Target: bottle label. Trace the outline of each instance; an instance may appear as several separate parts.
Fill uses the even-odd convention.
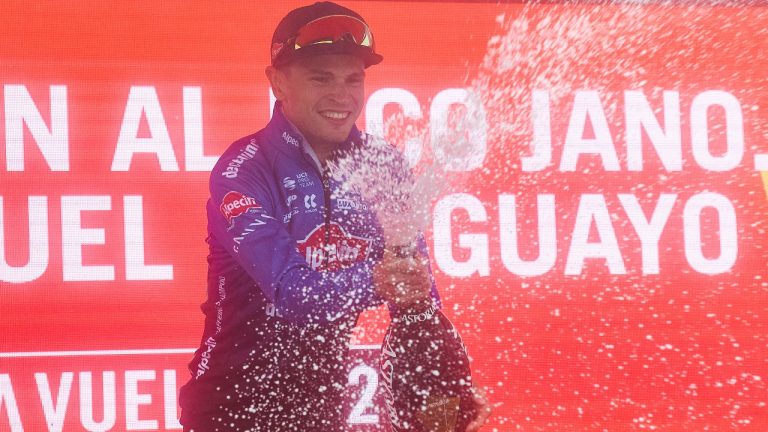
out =
[[[380,374],[383,380],[385,395],[385,401],[386,415],[388,416],[390,424],[395,431],[401,431],[401,426],[397,408],[395,404],[394,387],[393,387],[395,376],[395,368],[397,360],[397,356],[395,351],[390,344],[391,331],[388,331],[383,344],[381,353]]]
[[[434,303],[425,310],[420,311],[416,310],[409,310],[400,317],[400,320],[406,324],[410,324],[422,322],[429,320],[433,318],[436,310]]]
[[[454,432],[457,421],[460,407],[460,396],[451,397],[430,395],[427,399],[424,409],[418,413],[419,420],[425,432]]]

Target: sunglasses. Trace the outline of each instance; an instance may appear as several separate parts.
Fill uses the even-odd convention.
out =
[[[370,48],[375,51],[373,37],[369,28],[362,20],[346,15],[329,15],[311,21],[300,28],[292,38],[285,43],[275,43],[272,47],[272,61],[286,49],[291,49],[295,51],[308,46],[322,44],[331,44],[339,42],[346,42]]]

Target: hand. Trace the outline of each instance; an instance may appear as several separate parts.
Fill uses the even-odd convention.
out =
[[[474,386],[472,390],[477,414],[475,419],[466,427],[466,432],[476,432],[483,426],[492,413],[493,407],[489,402],[483,389]]]
[[[388,302],[397,307],[404,307],[422,300],[429,300],[432,283],[427,268],[427,262],[425,258],[401,258],[387,250],[382,261],[376,264],[373,271],[373,277],[374,287],[378,295]]]

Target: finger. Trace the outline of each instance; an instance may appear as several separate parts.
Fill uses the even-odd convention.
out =
[[[394,267],[388,268],[386,274],[388,275],[387,277],[394,281],[405,281],[411,283],[422,278],[426,277],[423,271],[403,266]]]
[[[411,257],[401,257],[391,256],[383,260],[391,265],[406,266],[414,266],[418,264],[417,260]]]
[[[395,261],[388,262],[383,266],[382,270],[386,271],[386,273],[395,274],[412,275],[416,275],[425,272],[425,269],[406,260],[399,260]]]
[[[428,272],[428,268],[423,262],[416,260],[410,260],[404,260],[397,264],[397,268],[402,270],[410,274],[422,274],[426,275]]]
[[[478,388],[473,388],[473,396],[477,412],[477,417],[466,427],[466,432],[476,432],[483,426],[492,413],[492,406],[488,401],[483,390]]]

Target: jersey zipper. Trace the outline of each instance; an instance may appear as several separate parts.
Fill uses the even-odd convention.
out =
[[[325,224],[324,247],[325,251],[324,255],[325,267],[329,264],[330,254],[329,245],[330,241],[331,219],[331,199],[330,180],[327,168],[324,167],[322,171],[322,178],[324,197],[325,211],[324,218]]]

